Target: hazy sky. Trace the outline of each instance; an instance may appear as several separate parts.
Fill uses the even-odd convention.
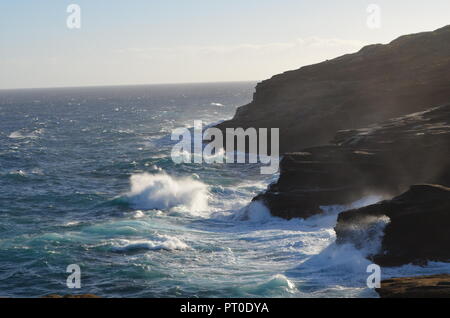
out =
[[[371,43],[385,43],[403,34],[432,30],[450,23],[450,0],[371,0],[190,0],[38,0],[0,0],[0,88],[75,86],[224,81],[261,80],[281,72],[359,50],[363,45]],[[81,29],[69,29],[65,23],[69,15],[66,11],[68,4],[77,3],[81,8]],[[367,6],[372,3],[379,5],[381,12],[381,27],[373,30],[367,26]]]

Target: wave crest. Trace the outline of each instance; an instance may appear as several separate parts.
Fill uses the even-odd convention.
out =
[[[115,252],[137,252],[143,250],[148,250],[153,251],[164,250],[168,251],[179,250],[185,250],[191,248],[181,240],[175,237],[165,236],[161,236],[160,239],[154,241],[150,240],[121,240],[116,243],[111,249]]]
[[[296,293],[298,291],[294,283],[290,281],[287,277],[281,274],[276,274],[266,281],[255,285],[255,286],[250,288],[248,291],[250,294],[259,295],[266,295],[275,296],[275,295],[279,296],[280,294],[285,296]]]
[[[131,186],[131,190],[127,195],[128,201],[138,209],[152,209],[167,210],[175,208],[186,209],[193,214],[208,210],[208,187],[202,182],[189,177],[181,178],[173,177],[165,173],[152,174],[146,173],[132,175],[130,179]]]

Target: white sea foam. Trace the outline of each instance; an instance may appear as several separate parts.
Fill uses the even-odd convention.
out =
[[[81,222],[81,221],[69,221],[65,223],[61,226],[68,227],[76,226],[82,223]]]
[[[166,236],[161,235],[160,237],[154,240],[119,240],[113,243],[112,250],[118,252],[130,252],[142,250],[165,250],[169,251],[178,250],[185,250],[190,248],[186,243],[176,237]]]
[[[212,163],[224,163],[226,154],[225,150],[222,148],[218,150],[218,151],[211,155],[202,152],[198,153],[195,152],[191,153],[186,150],[177,150],[179,151],[174,150],[172,153],[172,159],[179,162],[196,162],[199,160],[203,162]]]
[[[268,207],[260,201],[254,201],[237,211],[232,217],[236,220],[247,221],[259,223],[276,222],[295,224],[295,226],[303,226],[323,228],[333,228],[336,224],[337,217],[339,213],[347,210],[359,208],[379,202],[383,198],[379,196],[368,196],[350,204],[346,205],[320,206],[324,213],[313,216],[307,219],[293,219],[289,221],[276,217],[272,216]],[[382,223],[389,220],[382,219]]]
[[[382,239],[384,235],[384,229],[386,225],[390,223],[389,217],[385,216],[369,216],[360,219],[356,224],[352,224],[345,227],[345,235],[354,246],[363,251],[366,255],[372,254],[376,254],[380,251],[382,243]]]
[[[208,187],[202,182],[189,177],[181,178],[173,177],[165,173],[152,174],[146,173],[132,175],[130,179],[131,185],[131,191],[126,195],[131,202],[137,209],[151,209],[168,210],[176,208],[196,215],[200,214],[208,209]]]
[[[383,274],[384,278],[401,277],[406,277],[416,275],[427,275],[440,274],[444,273],[446,274],[450,273],[450,263],[438,262],[430,262],[425,266],[421,266],[409,264],[399,267],[383,268]]]
[[[260,248],[267,249],[268,253],[280,253],[290,256],[279,260],[278,265],[282,259],[288,269],[286,279],[294,283],[300,278],[312,284],[318,284],[324,286],[330,286],[325,290],[317,290],[317,296],[330,295],[354,294],[355,297],[364,293],[368,298],[377,296],[365,288],[365,281],[367,277],[366,267],[371,263],[366,256],[380,247],[384,227],[390,219],[382,218],[368,220],[367,226],[371,228],[370,239],[362,236],[363,248],[359,249],[352,244],[337,245],[335,242],[336,236],[334,228],[339,213],[346,210],[366,206],[377,202],[382,198],[375,196],[369,196],[348,205],[323,206],[324,213],[305,219],[298,218],[287,220],[271,216],[269,210],[260,202],[252,202],[246,207],[237,212],[234,218],[238,225],[237,233],[246,233],[246,229],[251,230],[245,236],[245,241],[251,242]],[[268,294],[264,286],[275,286],[279,283],[279,291],[283,290],[282,278],[278,277],[258,286],[257,294]],[[296,295],[304,294],[302,292],[292,288],[285,288],[284,292],[289,290]]]
[[[44,171],[42,169],[38,168],[35,168],[31,170],[31,173],[37,175],[42,175],[40,176],[44,175]]]
[[[281,219],[273,217],[270,212],[270,211],[262,202],[258,201],[254,201],[247,206],[243,208],[234,215],[234,219],[238,220],[247,221],[258,223],[263,223],[275,220],[281,220]]]
[[[145,215],[143,211],[139,210],[135,211],[135,212],[133,216],[133,218],[137,219],[145,217]]]
[[[38,129],[31,132],[26,132],[23,130],[19,130],[12,132],[9,136],[9,138],[14,139],[23,139],[27,138],[34,139],[39,137],[44,131],[44,129]]]
[[[178,151],[173,151],[172,154],[172,160],[180,162],[192,162],[192,156],[196,154],[191,154],[189,151],[185,150],[180,150]]]
[[[17,175],[23,177],[27,176],[27,175],[26,171],[20,170],[14,170],[16,171],[12,171],[11,170],[10,175]]]

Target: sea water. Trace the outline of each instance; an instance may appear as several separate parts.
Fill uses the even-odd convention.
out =
[[[33,297],[56,293],[91,293],[107,297],[378,297],[366,284],[368,260],[364,256],[368,251],[348,245],[336,246],[334,227],[339,212],[348,208],[362,206],[379,201],[377,197],[362,198],[350,206],[324,207],[325,213],[306,220],[296,219],[288,221],[270,216],[270,212],[261,203],[250,203],[252,198],[277,179],[277,175],[261,175],[259,166],[247,164],[174,164],[171,158],[171,150],[175,142],[170,139],[172,128],[192,127],[194,119],[212,124],[232,117],[237,107],[251,101],[255,83],[239,83],[162,85],[123,87],[10,90],[0,91],[0,296],[18,296]],[[420,274],[448,272],[448,265],[432,262],[426,267],[408,266],[384,269],[382,278]],[[68,289],[66,267],[75,263],[81,268],[81,290]]]

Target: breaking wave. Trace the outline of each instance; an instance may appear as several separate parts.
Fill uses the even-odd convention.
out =
[[[271,277],[266,281],[256,285],[248,290],[249,293],[257,295],[275,295],[294,294],[298,291],[295,284],[288,279],[285,275],[280,274],[276,274]]]
[[[254,201],[247,206],[238,211],[234,216],[234,220],[246,221],[258,223],[264,223],[268,222],[272,220],[282,220],[273,216],[272,216],[270,211],[263,203],[258,201]]]
[[[136,209],[156,209],[161,210],[180,209],[197,215],[201,212],[207,211],[208,207],[208,186],[201,182],[189,177],[179,178],[173,177],[163,172],[164,173],[153,174],[145,173],[132,175],[130,179],[131,187],[131,191],[126,195],[129,201]]]
[[[138,252],[144,250],[156,251],[161,250],[171,251],[176,250],[185,250],[190,248],[186,243],[179,239],[175,237],[167,236],[160,236],[160,238],[153,240],[120,240],[113,244],[112,251],[117,252]]]

